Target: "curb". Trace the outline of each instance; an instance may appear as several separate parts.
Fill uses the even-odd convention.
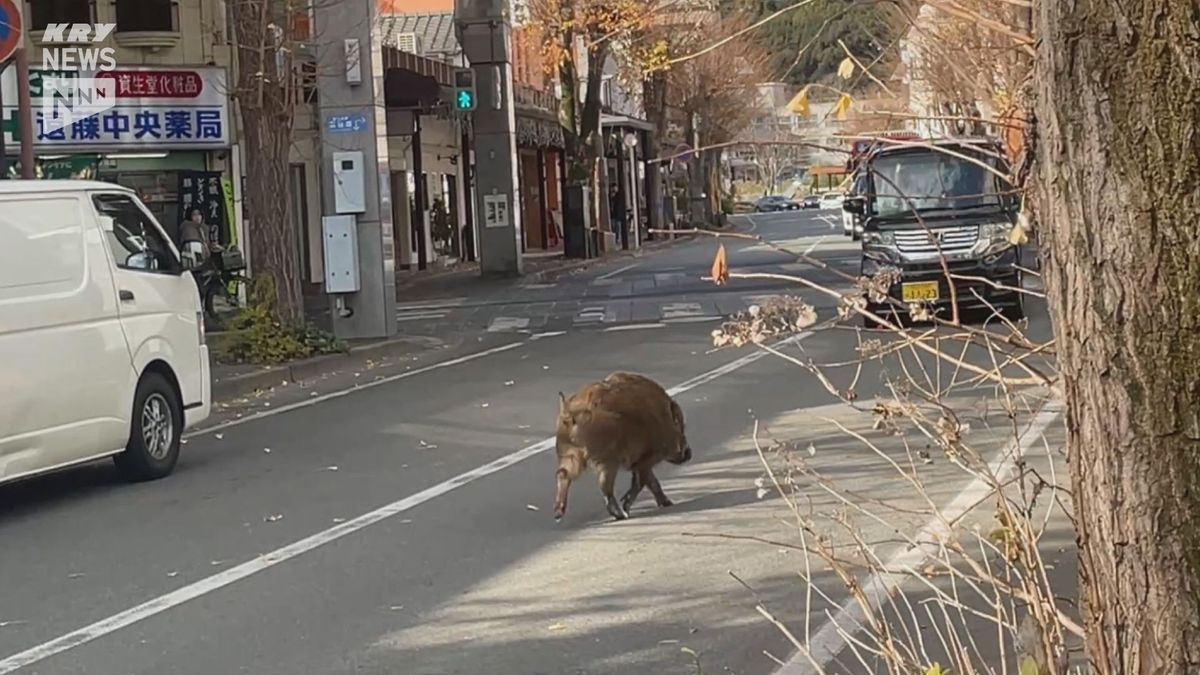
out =
[[[212,387],[212,399],[216,402],[248,394],[273,387],[286,380],[290,383],[302,382],[364,365],[369,360],[403,355],[429,350],[441,345],[441,341],[434,338],[403,336],[396,338],[353,346],[345,353],[329,354],[275,366],[266,367],[246,373],[218,379],[214,376]]]

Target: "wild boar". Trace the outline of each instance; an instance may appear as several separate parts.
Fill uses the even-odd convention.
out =
[[[678,465],[691,460],[692,452],[686,437],[683,412],[679,406],[658,383],[642,375],[625,372],[616,372],[602,380],[585,385],[569,399],[560,392],[556,439],[557,457],[555,519],[560,520],[566,512],[569,487],[583,472],[589,464],[596,468],[608,512],[617,520],[628,519],[628,511],[644,487],[648,487],[660,508],[672,505],[653,472],[653,467],[664,460]],[[632,472],[632,481],[629,489],[618,502],[614,495],[615,478],[622,467]]]

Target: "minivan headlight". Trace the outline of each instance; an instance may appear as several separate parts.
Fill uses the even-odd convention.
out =
[[[979,236],[977,250],[984,254],[993,254],[1004,250],[1012,246],[1009,236],[1013,228],[1013,224],[1008,222],[996,222],[994,223],[986,223],[979,226]]]
[[[889,231],[865,231],[862,236],[862,241],[867,245],[889,248],[895,248],[895,240],[894,233]]]

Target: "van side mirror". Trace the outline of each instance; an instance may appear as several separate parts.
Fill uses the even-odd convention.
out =
[[[843,201],[843,209],[844,211],[852,214],[861,216],[865,214],[865,197],[859,196],[854,196],[848,197]]]
[[[145,271],[151,271],[156,270],[157,266],[153,257],[149,252],[136,252],[127,256],[124,267],[131,269]]]

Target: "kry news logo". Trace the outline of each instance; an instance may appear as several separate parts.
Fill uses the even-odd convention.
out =
[[[114,77],[82,77],[83,72],[91,74],[116,70],[115,49],[111,47],[99,47],[115,28],[117,24],[65,24],[49,23],[46,28],[42,40],[47,45],[43,51],[42,70],[42,126],[45,133],[59,130],[115,107],[116,81]]]

